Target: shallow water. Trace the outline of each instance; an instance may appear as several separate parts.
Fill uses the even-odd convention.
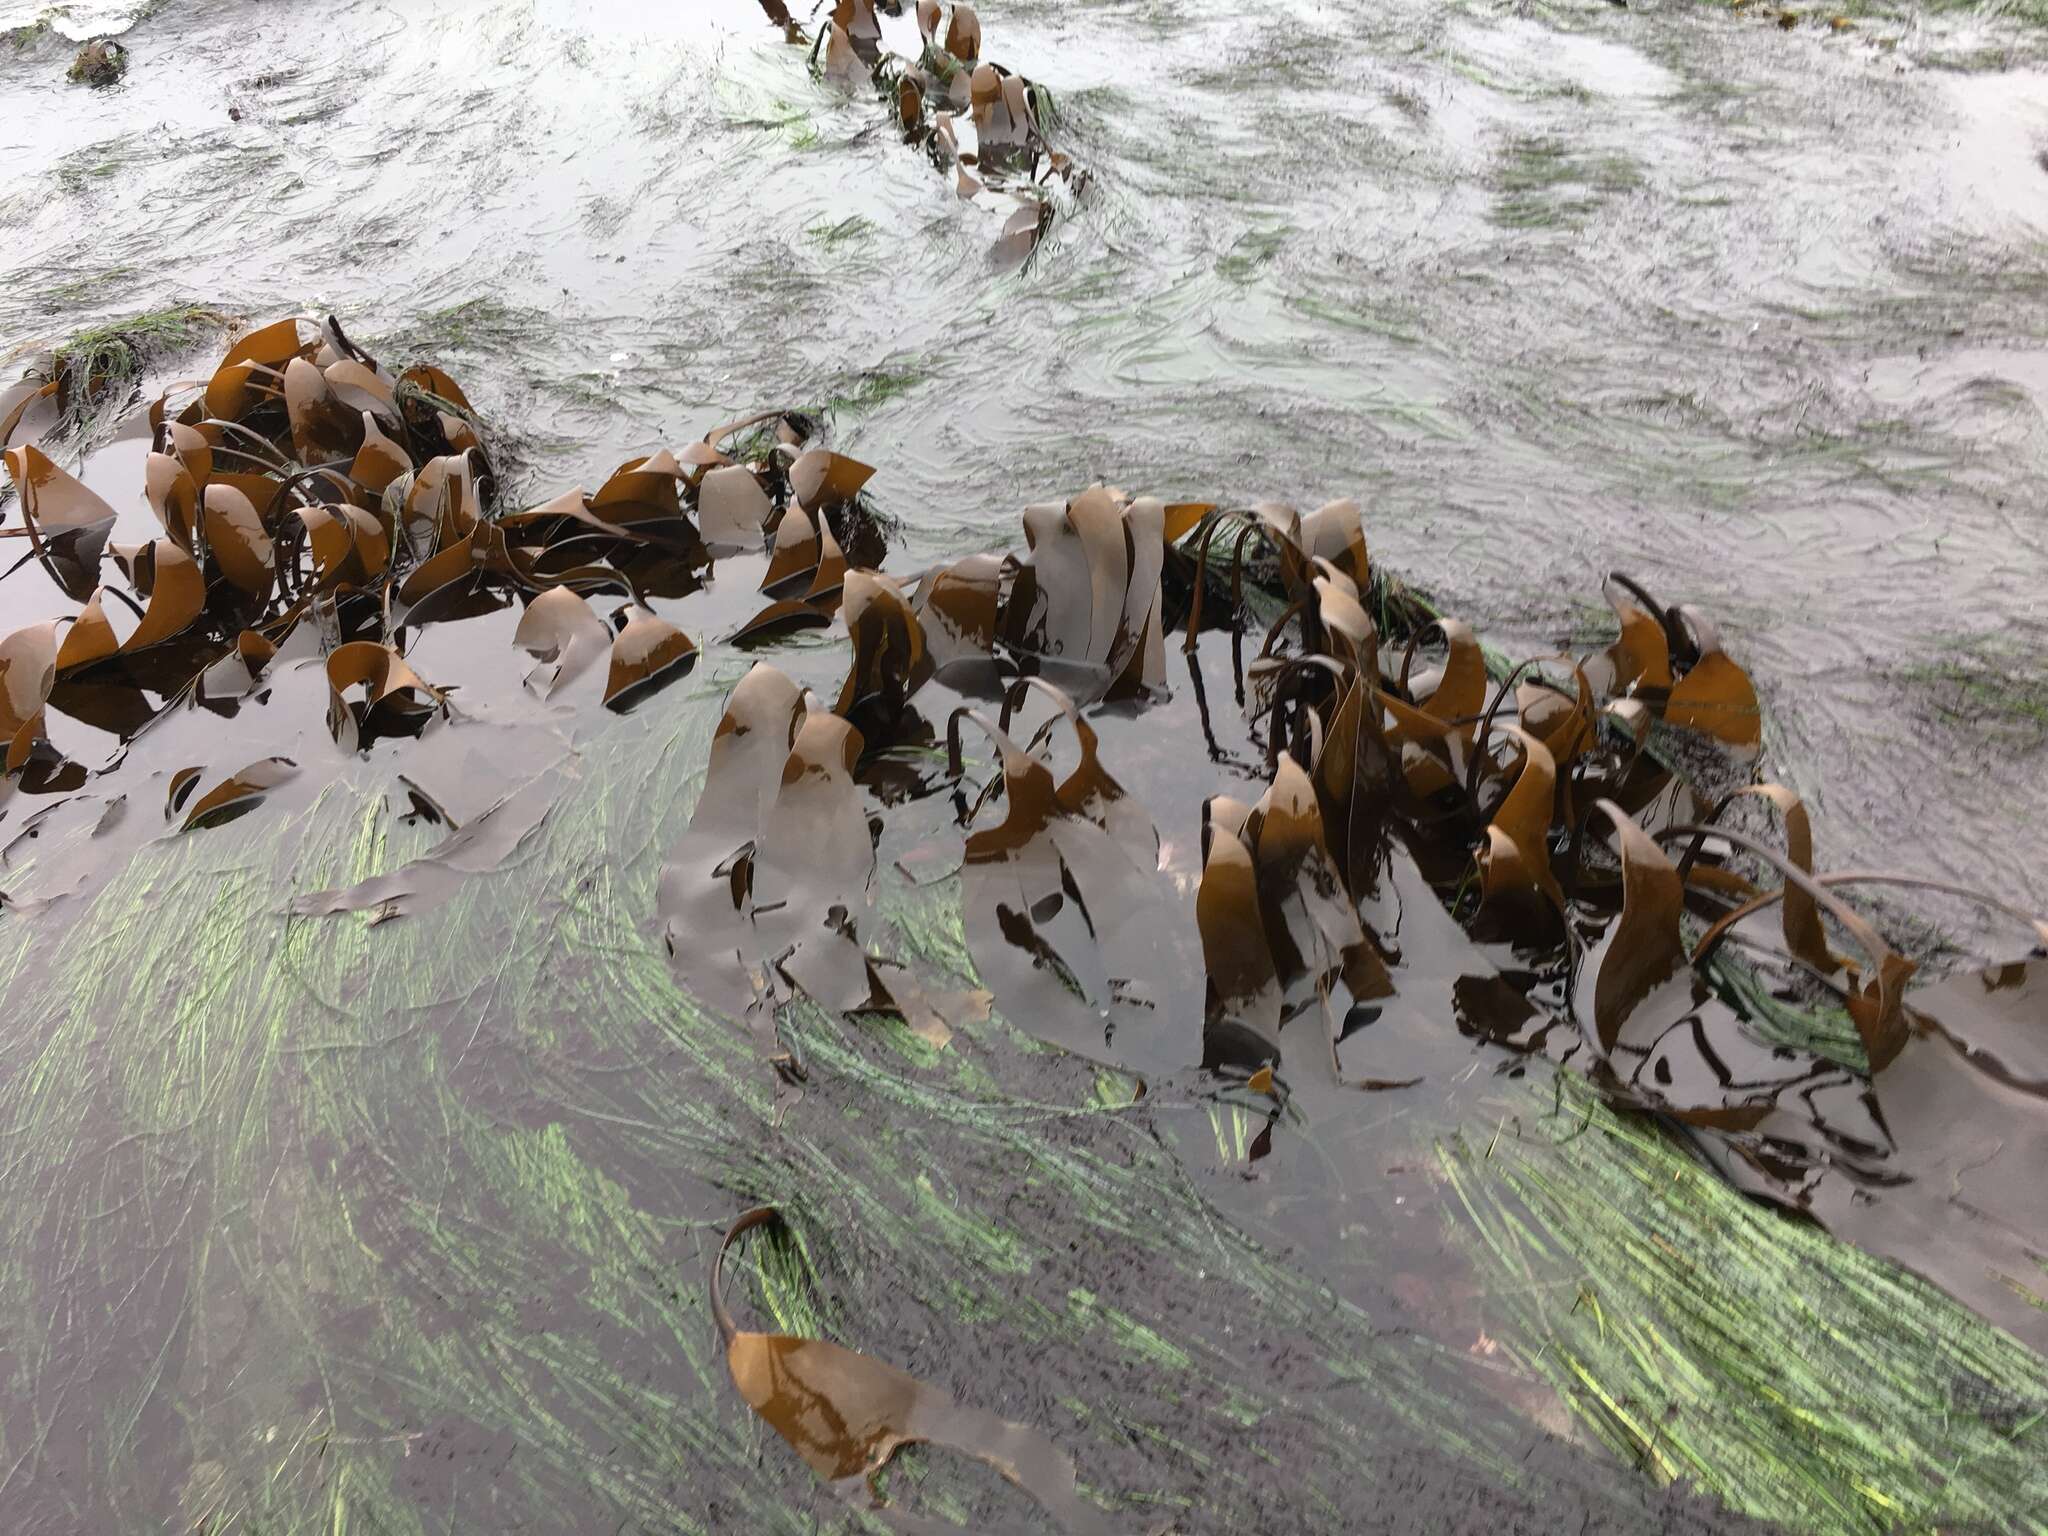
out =
[[[824,406],[839,446],[878,466],[874,497],[904,523],[892,569],[1015,541],[1017,508],[1100,479],[1177,498],[1361,499],[1375,555],[1515,655],[1605,639],[1598,577],[1615,566],[1714,615],[1766,701],[1771,768],[1807,796],[1824,864],[1914,868],[2048,907],[2040,680],[2042,537],[2029,493],[2043,466],[2041,337],[2048,333],[2048,80],[2031,33],[1957,18],[1864,19],[1845,33],[1704,8],[1126,5],[990,8],[990,52],[1052,89],[1060,143],[1093,173],[1023,270],[997,274],[988,255],[1009,204],[963,201],[860,100],[840,99],[742,2],[657,8],[600,0],[319,7],[175,4],[127,31],[129,78],[108,92],[65,86],[63,46],[0,47],[0,339],[26,350],[91,322],[183,301],[258,319],[301,308],[335,312],[386,357],[429,356],[454,371],[515,461],[520,505],[763,403]],[[1282,1140],[1256,1186],[1231,1156],[1201,1173],[1217,1204],[1280,1242],[1300,1242],[1366,1311],[1449,1339],[1466,1321],[1440,1293],[1403,1303],[1383,1249],[1360,1261],[1335,1237],[1394,1233],[1407,1286],[1449,1290],[1435,1196],[1354,1176],[1402,1155],[1410,1115],[1438,1124],[1471,1112],[1475,1048],[1390,1021],[1376,1036],[1414,1049],[1431,1086],[1314,1142]],[[603,727],[529,708],[516,674],[471,665],[506,644],[509,614],[425,642],[414,661],[429,678],[459,675],[485,733],[427,787],[465,821],[519,782],[510,762],[569,762]],[[317,689],[282,689],[227,756],[212,716],[169,719],[109,784],[129,811],[105,836],[144,855],[172,767],[326,750]],[[1104,738],[1189,871],[1189,797],[1179,764],[1137,751],[1150,728],[1192,724],[1182,689],[1165,714]],[[513,1116],[545,1093],[507,1053],[510,1029],[460,1079],[475,1105]],[[703,639],[751,606],[751,571],[662,607]],[[1912,902],[1962,945],[2003,958],[2019,943],[1971,910]],[[0,587],[0,628],[71,608],[31,569]],[[96,453],[91,476],[136,525],[137,446]],[[1111,1054],[1152,1074],[1189,1066],[1185,1041]],[[394,1098],[370,1111],[405,1150],[434,1149]],[[339,752],[278,797],[280,813],[313,810]],[[106,807],[82,800],[38,834],[81,837]],[[366,1242],[397,1273],[412,1262],[395,1228]],[[356,788],[405,766],[401,743],[374,753]],[[708,665],[700,696],[732,679],[730,654]],[[58,743],[90,758],[87,726]]]
[[[912,555],[989,543],[1024,501],[1103,478],[1168,494],[1365,500],[1376,553],[1511,649],[1598,628],[1583,607],[1610,566],[1719,616],[1762,686],[1779,760],[1816,809],[1823,857],[1980,880],[2042,906],[2048,847],[2023,810],[2038,779],[2041,533],[2027,509],[2044,454],[2036,347],[2046,324],[2048,86],[2031,33],[1942,17],[1868,18],[1842,33],[1701,8],[1324,7],[1004,8],[991,47],[1055,93],[1062,141],[1096,176],[1026,271],[995,277],[985,255],[1006,207],[965,206],[859,102],[841,103],[744,7],[476,3],[401,8],[179,5],[127,35],[135,64],[114,91],[67,88],[51,45],[4,55],[7,257],[0,275],[0,329],[17,344],[178,299],[259,315],[301,305],[341,310],[361,333],[437,344],[493,419],[519,425],[536,486],[593,477],[631,451],[760,400],[835,403],[842,444],[883,467],[875,490],[908,521]],[[1987,938],[1966,911],[1937,911],[1963,937]]]

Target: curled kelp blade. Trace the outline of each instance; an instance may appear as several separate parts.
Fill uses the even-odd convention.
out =
[[[145,461],[145,496],[166,535],[188,551],[193,550],[200,519],[198,482],[184,463],[171,454],[152,452]]]
[[[256,807],[268,792],[296,776],[298,769],[293,759],[272,757],[252,763],[191,802],[179,830],[188,832],[201,827],[220,825]]]
[[[94,664],[116,654],[120,648],[120,642],[105,612],[106,588],[96,587],[88,601],[66,631],[56,657],[56,666],[59,673],[68,673]]]
[[[727,638],[727,643],[737,646],[755,645],[804,629],[829,628],[834,620],[830,612],[806,601],[785,599],[767,605]]]
[[[726,1307],[721,1281],[725,1256],[741,1233],[780,1218],[774,1207],[760,1207],[741,1216],[727,1232],[709,1272],[710,1305],[726,1351],[729,1373],[743,1400],[787,1442],[820,1477],[834,1483],[861,1478],[878,1497],[877,1477],[901,1446],[924,1443],[955,1450],[986,1463],[1036,1501],[1071,1536],[1107,1536],[1110,1527],[1104,1514],[1080,1496],[1073,1462],[1040,1431],[957,1401],[936,1387],[873,1358],[828,1341],[740,1330]]]
[[[1572,661],[1575,689],[1571,695],[1541,682],[1523,682],[1515,691],[1516,715],[1523,729],[1540,740],[1560,769],[1566,768],[1593,743],[1596,713],[1591,688],[1582,663]]]
[[[760,591],[769,592],[800,582],[808,586],[821,561],[823,548],[817,523],[809,512],[800,505],[791,505],[776,527],[768,565],[760,584]]]
[[[366,495],[381,497],[388,488],[415,469],[410,453],[403,445],[386,434],[370,411],[361,413],[363,431],[362,442],[348,470],[348,476]]]
[[[612,643],[610,666],[602,702],[609,708],[625,708],[687,671],[698,652],[694,641],[676,625],[644,609],[629,607],[624,625]]]
[[[774,510],[773,501],[752,470],[742,465],[727,465],[706,470],[698,484],[695,504],[699,532],[707,544],[737,548],[756,548]]]
[[[352,461],[363,445],[365,437],[362,409],[345,404],[321,369],[305,358],[294,358],[285,366],[283,386],[295,457],[304,465]]]
[[[275,579],[275,555],[272,540],[256,508],[244,492],[230,484],[209,484],[203,492],[203,523],[209,555],[222,573],[244,596],[259,599],[267,597]]]
[[[337,743],[351,750],[385,734],[416,734],[443,703],[443,695],[418,675],[395,647],[373,641],[354,641],[339,646],[326,658],[325,671],[329,690],[328,725]]]
[[[0,751],[4,751],[4,772],[10,775],[22,770],[45,733],[44,710],[56,681],[58,651],[56,621],[47,621],[19,628],[0,640]]]
[[[207,414],[214,419],[238,420],[253,402],[282,398],[285,370],[293,360],[310,356],[318,345],[311,325],[290,317],[245,335],[231,347],[205,388],[204,399]]]
[[[802,453],[791,463],[787,473],[790,492],[797,503],[817,514],[852,501],[875,472],[873,467],[823,448],[813,448]]]
[[[1024,509],[1023,522],[1027,545],[999,620],[1000,632],[1013,649],[1089,668],[1102,678],[1096,693],[1112,692],[1121,684],[1142,688],[1156,687],[1164,678],[1160,621],[1164,507],[1155,497],[1129,502],[1099,484],[1063,504],[1039,504]]]
[[[83,600],[96,584],[100,557],[114,524],[115,510],[88,487],[53,462],[33,444],[7,450],[3,458],[16,491],[31,549],[60,588],[74,600]]]
[[[1772,783],[1742,787],[1724,797],[1711,811],[1707,822],[1718,825],[1725,813],[1739,801],[1756,799],[1766,802],[1778,812],[1785,830],[1785,855],[1796,868],[1809,875],[1815,874],[1810,820],[1802,798],[1784,785]],[[1782,890],[1784,935],[1789,953],[1821,975],[1831,974],[1843,963],[1828,947],[1817,902],[1803,886],[1787,885]],[[1690,875],[1693,863],[1705,839],[1696,838],[1680,862],[1681,873]],[[1701,953],[1710,951],[1714,933],[1701,941]]]
[[[1844,1004],[1856,1025],[1872,1070],[1880,1071],[1901,1051],[1908,1037],[1908,1023],[1903,1010],[1904,989],[1917,967],[1896,952],[1875,927],[1811,875],[1770,845],[1727,828],[1688,823],[1664,828],[1657,838],[1673,840],[1704,835],[1725,840],[1775,867],[1788,884],[1798,886],[1838,923],[1863,952],[1867,966],[1844,987]]]
[[[1014,714],[1027,698],[1036,695],[1049,700],[1058,713],[1033,735],[1032,750],[1049,741],[1053,725],[1062,719],[1073,733],[1079,752],[1077,763],[1055,787],[1055,802],[1064,814],[1088,820],[1112,836],[1135,867],[1148,868],[1156,862],[1160,838],[1150,818],[1108,770],[1101,760],[1099,738],[1072,695],[1043,677],[1018,678],[1005,692],[998,726],[1008,732]]]
[[[357,507],[338,503],[294,508],[313,558],[313,582],[317,590],[336,592],[369,586],[383,576],[389,565],[390,543],[379,519]]]
[[[1540,896],[1561,912],[1565,901],[1552,869],[1548,839],[1556,801],[1557,765],[1548,748],[1534,735],[1516,726],[1501,727],[1502,732],[1520,745],[1522,762],[1512,787],[1494,813],[1488,828],[1489,843],[1478,855],[1483,900],[1496,901],[1527,893]]]
[[[831,599],[841,592],[849,567],[849,563],[828,520],[821,515],[817,521],[818,543],[818,560],[803,594],[805,601],[821,608],[829,607]]]
[[[191,626],[205,609],[206,590],[204,577],[194,557],[169,540],[156,540],[149,550],[150,574],[149,601],[139,624],[120,648],[125,653],[141,652],[175,637]]]
[[[1001,583],[1001,561],[993,555],[973,556],[929,572],[919,588],[915,605],[928,652],[938,668],[956,661],[985,659],[990,655],[996,639]]]
[[[1447,652],[1442,666],[1425,675],[1410,676],[1417,649],[1412,641],[1404,657],[1400,682],[1413,700],[1416,709],[1459,738],[1469,741],[1487,700],[1488,678],[1484,654],[1474,630],[1462,621],[1441,618],[1416,637],[1419,642],[1432,629],[1440,634]]]
[[[1722,649],[1717,628],[1696,611],[1682,607],[1672,610],[1695,635],[1698,658],[1672,686],[1663,712],[1666,724],[1707,734],[1731,747],[1754,749],[1762,744],[1761,707],[1750,677]]]
[[[1665,616],[1637,583],[1618,572],[1609,575],[1602,589],[1620,625],[1620,636],[1602,653],[1588,660],[1587,672],[1597,692],[1608,697],[1632,691],[1657,693],[1669,689],[1672,682],[1671,656]]]
[[[1207,849],[1195,906],[1207,981],[1207,1020],[1226,1022],[1254,1032],[1262,1041],[1277,1041],[1282,999],[1279,977],[1260,910],[1257,868],[1250,848],[1235,832],[1212,823],[1207,830]],[[1274,1043],[1269,1054],[1277,1060],[1279,1047]]]
[[[1376,946],[1364,930],[1327,841],[1318,797],[1308,773],[1289,754],[1281,753],[1265,795],[1244,817],[1239,838],[1249,839],[1255,868],[1259,914],[1288,1013],[1298,1012],[1312,998],[1326,1004],[1333,994],[1344,994],[1348,1004],[1369,1002],[1392,995],[1394,983]],[[1212,817],[1220,807],[1211,800]],[[1332,1033],[1332,1061],[1337,1040]]]
[[[901,715],[909,698],[933,672],[922,625],[897,582],[879,573],[851,571],[845,577],[841,611],[853,649],[853,659],[839,696],[835,711],[842,717],[894,724]]]
[[[614,640],[610,629],[580,594],[563,585],[538,593],[527,606],[514,633],[514,643],[534,657],[537,665],[527,674],[527,685],[545,699],[610,652]]]
[[[1082,805],[1092,799],[1082,780],[1065,801],[1048,762],[1017,744],[996,722],[964,707],[953,712],[948,723],[949,770],[957,777],[964,768],[962,726],[970,723],[994,745],[1001,759],[1004,817],[997,825],[976,816],[983,796],[961,813],[974,826],[965,841],[962,874],[963,915],[970,953],[1005,1016],[1025,1024],[1035,1035],[1099,1057],[1113,1035],[1120,1058],[1140,1061],[1172,1051],[1170,1012],[1154,994],[1161,984],[1170,986],[1180,963],[1151,857],[1142,850],[1158,846],[1147,817],[1131,848],[1120,836],[1116,814],[1099,824]]]
[[[1684,902],[1684,881],[1654,839],[1616,803],[1602,798],[1593,809],[1610,825],[1622,870],[1623,906],[1597,961],[1590,1023],[1592,1036],[1603,1055],[1611,1054],[1629,1017],[1652,993],[1686,971],[1687,957],[1681,925]]]

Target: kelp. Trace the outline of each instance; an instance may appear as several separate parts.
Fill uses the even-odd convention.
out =
[[[762,0],[765,16],[796,46],[809,47],[811,69],[820,80],[849,93],[868,88],[882,101],[906,144],[921,151],[937,172],[951,180],[963,201],[1008,201],[1012,206],[990,254],[999,271],[1021,267],[1037,250],[1055,217],[1054,186],[1081,190],[1088,176],[1069,156],[1048,143],[1040,86],[984,56],[982,27],[974,5],[963,0],[948,9],[930,0],[915,5],[916,53],[912,58],[888,51],[884,17],[873,0],[838,0],[812,39],[779,0]],[[886,14],[893,18],[901,8],[891,3]]]
[[[1298,1127],[1335,1119],[1338,1101],[1467,1069],[1473,1037],[1566,1062],[1616,1105],[1683,1129],[1736,1186],[1809,1211],[1866,1246],[1924,1264],[1988,1314],[2010,1320],[2042,1220],[2022,1171],[2039,1152],[2035,987],[2026,968],[1953,991],[1907,992],[1907,964],[1816,870],[1804,807],[1771,784],[1708,805],[1662,763],[1658,749],[1683,735],[1748,749],[1754,693],[1705,621],[1620,583],[1622,637],[1602,653],[1494,666],[1471,627],[1402,599],[1371,566],[1356,504],[1220,512],[1099,487],[1023,513],[1020,549],[895,574],[864,491],[872,469],[815,444],[809,422],[774,412],[626,462],[599,488],[504,512],[473,413],[446,375],[418,369],[390,382],[331,324],[249,337],[183,411],[159,413],[152,496],[165,537],[109,550],[139,612],[124,641],[103,579],[75,624],[34,626],[0,641],[12,790],[57,781],[46,716],[66,689],[154,664],[156,691],[222,703],[251,688],[287,697],[325,671],[327,726],[351,754],[461,716],[463,653],[414,658],[423,632],[518,605],[502,622],[543,718],[637,699],[692,664],[695,644],[652,604],[695,596],[714,549],[770,607],[740,633],[759,642],[787,617],[835,631],[817,657],[838,682],[761,663],[727,696],[689,828],[668,846],[658,890],[637,889],[637,920],[659,922],[676,979],[641,984],[708,1042],[733,1020],[732,1093],[760,1096],[761,1044],[777,1068],[766,1125],[778,1135],[827,1056],[896,1049],[920,1063],[988,1020],[1172,1087],[1170,1098],[1126,1081],[1105,1103],[1233,1106],[1246,1178],[1292,1163]],[[492,804],[387,873],[351,870],[288,903],[299,950],[537,877],[548,849],[576,894],[631,878],[556,841],[552,816],[580,772],[567,759]],[[1858,1061],[1762,1044],[1726,977],[1733,969],[1839,1007],[1864,1049]],[[230,774],[195,766],[172,775],[167,820],[215,827],[298,775],[276,758]],[[782,1428],[805,1327],[745,1360],[749,1400]],[[936,870],[946,937],[924,943],[898,910],[909,865]],[[853,1438],[861,1466],[921,1424],[910,1395]],[[1435,1059],[1392,1067],[1389,1017],[1433,1023]],[[1756,948],[1764,895],[1783,880],[1785,958]],[[487,1117],[554,1113],[462,1075]],[[1163,633],[1186,623],[1188,691],[1167,673]],[[632,772],[674,794],[674,761],[652,749]],[[1772,843],[1734,823],[1767,804],[1785,831]],[[1188,770],[1199,738],[1236,793]],[[863,1072],[864,1092],[910,1093],[886,1071]],[[495,980],[449,992],[497,1008]],[[1245,705],[1233,721],[1208,708],[1231,692]],[[1277,615],[1258,637],[1254,587]],[[452,1073],[482,1072],[451,1039]],[[370,924],[297,922],[359,911]],[[956,1067],[978,1093],[979,1056]]]
[[[407,661],[427,628],[522,604],[513,642],[536,659],[528,681],[547,695],[607,658],[599,698],[612,709],[629,709],[690,670],[697,643],[653,605],[697,590],[713,550],[774,539],[788,515],[822,547],[803,601],[826,621],[846,567],[834,525],[869,563],[881,557],[881,532],[859,492],[872,470],[808,442],[809,424],[777,413],[724,426],[711,438],[627,461],[592,494],[577,489],[521,512],[497,507],[497,481],[471,405],[446,372],[425,363],[394,374],[328,320],[284,319],[241,336],[205,380],[177,386],[150,405],[143,491],[163,536],[134,546],[110,543],[116,511],[31,441],[6,451],[29,552],[8,576],[33,559],[79,607],[54,658],[65,689],[42,688],[35,708],[10,724],[10,745],[46,704],[62,713],[116,690],[139,698],[146,719],[188,696],[217,704],[247,694],[286,637],[318,627],[326,657],[329,725],[337,742],[354,751],[449,715],[460,677],[427,684]],[[42,727],[15,750],[12,772],[51,765]],[[737,459],[716,445],[750,429],[749,454]],[[608,592],[624,598],[600,616],[588,595]],[[279,669],[275,685],[299,687],[297,670]],[[44,790],[69,781],[31,777]],[[31,740],[47,750],[31,763]]]
[[[709,1305],[726,1350],[729,1373],[741,1396],[828,1482],[864,1487],[881,1503],[877,1482],[888,1461],[905,1445],[932,1444],[957,1450],[985,1462],[1032,1497],[1067,1531],[1090,1536],[1112,1529],[1101,1513],[1079,1496],[1073,1464],[1041,1432],[957,1402],[941,1390],[870,1357],[826,1341],[739,1330],[723,1299],[721,1279],[725,1255],[739,1235],[778,1216],[772,1207],[760,1207],[740,1217],[727,1232],[710,1270]]]

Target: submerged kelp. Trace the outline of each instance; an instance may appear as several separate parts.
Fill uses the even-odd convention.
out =
[[[1099,488],[1024,512],[1022,549],[893,576],[865,465],[818,445],[808,419],[770,411],[521,513],[499,507],[484,432],[438,369],[388,375],[340,330],[286,322],[214,372],[188,420],[165,406],[149,464],[163,539],[116,557],[141,613],[128,637],[84,482],[20,447],[29,565],[99,617],[22,629],[14,811],[42,795],[51,813],[19,829],[11,990],[40,1022],[10,1049],[10,1123],[43,1127],[44,1217],[22,1210],[23,1305],[73,1304],[46,1357],[16,1368],[9,1421],[46,1427],[66,1362],[165,1361],[73,1447],[22,1446],[36,1520],[149,1519],[173,1505],[291,1525],[356,1517],[402,1529],[549,1509],[565,1528],[674,1521],[680,1488],[720,1479],[694,1520],[798,1529],[803,1480],[752,1471],[695,1288],[735,1209],[774,1202],[797,1255],[760,1295],[786,1338],[831,1339],[1042,1435],[1078,1465],[1081,1496],[1142,1528],[1340,1528],[1370,1522],[1397,1465],[1433,1500],[1548,1530],[1561,1510],[1629,1529],[1645,1492],[1547,1448],[1518,1470],[1533,1431],[1475,1396],[1458,1317],[1402,1315],[1400,1224],[1336,1227],[1331,1213],[1377,1197],[1358,1154],[1330,1155],[1384,1106],[1430,1104],[1448,1079],[1554,1048],[1619,1102],[1685,1123],[1730,1164],[1786,1136],[1729,1119],[1780,1092],[1709,1071],[1753,1026],[1732,1004],[1637,1042],[1688,974],[1768,976],[1723,946],[1672,947],[1687,902],[1706,920],[1754,888],[1716,816],[1660,759],[1713,738],[1753,746],[1761,709],[1709,622],[1614,580],[1620,637],[1595,655],[1511,670],[1372,566],[1357,506],[1227,512]],[[141,691],[146,736],[91,762],[54,739],[63,646],[84,633],[81,678],[112,691],[172,639],[204,642]],[[1809,926],[1831,901],[1795,882],[1783,925],[1791,955],[1833,980],[1858,1041],[1931,1040],[1881,953],[1844,972]],[[950,1465],[914,1460],[909,1506],[990,1530],[1017,1501]],[[1730,1501],[1758,1510],[1781,1466],[1736,1435],[1688,1439]],[[65,1070],[114,1046],[108,1021],[158,1008],[174,975],[189,994],[157,1047],[117,1046],[113,1081]],[[96,964],[170,885],[197,916],[120,972]],[[180,837],[140,848],[135,788],[156,777]],[[2024,1356],[1972,1345],[1999,1390],[2030,1401]],[[835,632],[741,671],[741,655],[792,625]],[[1916,1071],[1904,1051],[1885,1073],[1974,1090],[1984,1064]],[[1299,1272],[1235,1235],[1237,1222],[1309,1251]],[[190,1204],[194,1167],[209,1192],[269,1180],[247,1206]],[[223,697],[237,708],[200,765],[182,756]],[[593,1479],[590,1459],[631,1424],[631,1464]],[[222,448],[262,461],[231,502]],[[989,1390],[990,1350],[1009,1362],[1023,1403]],[[1613,966],[1623,936],[1670,975]],[[1796,870],[1795,802],[1770,798]],[[1948,1307],[1943,1326],[1980,1343],[1990,1331]],[[1973,1448],[2025,1445],[2024,1416]],[[1118,1071],[1027,1048],[1047,1037]],[[369,391],[353,426],[326,395]],[[286,1382],[242,1387],[257,1355]],[[583,593],[623,597],[608,623]],[[1925,1213],[1912,1184],[1884,1200]]]

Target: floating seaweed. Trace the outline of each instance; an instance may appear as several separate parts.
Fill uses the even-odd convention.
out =
[[[1054,185],[1077,191],[1086,185],[1087,173],[1047,139],[1048,96],[1040,85],[984,56],[981,23],[973,4],[961,0],[947,10],[935,0],[917,0],[914,55],[898,54],[885,47],[901,6],[873,0],[838,0],[814,38],[807,35],[780,0],[762,0],[765,15],[795,45],[809,47],[811,69],[820,79],[850,93],[868,87],[882,100],[906,143],[920,150],[966,201],[1007,202],[1012,206],[991,252],[999,271],[1020,267],[1034,254],[1055,218]]]

